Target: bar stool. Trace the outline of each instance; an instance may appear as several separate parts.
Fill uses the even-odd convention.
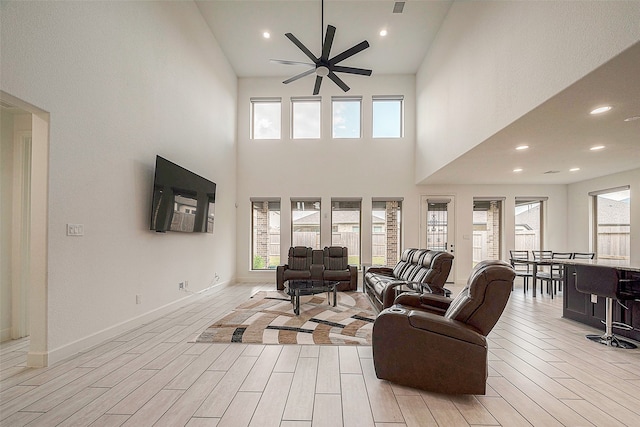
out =
[[[575,267],[575,283],[576,289],[580,292],[600,296],[606,298],[605,327],[605,333],[601,335],[590,334],[585,336],[590,340],[604,345],[626,349],[633,349],[638,347],[635,344],[619,338],[613,334],[613,327],[629,330],[633,328],[629,325],[619,322],[613,322],[613,300],[627,299],[620,292],[621,280],[617,269],[599,266],[585,265],[581,265]],[[625,309],[624,305],[620,304]]]

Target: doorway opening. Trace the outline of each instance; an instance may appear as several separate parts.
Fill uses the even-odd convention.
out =
[[[2,256],[2,270],[0,285],[2,296],[0,331],[2,341],[28,338],[27,367],[42,367],[48,365],[47,328],[47,234],[49,115],[44,111],[0,90],[0,118],[2,126],[0,160],[2,167],[2,179],[0,187],[0,226],[2,230],[0,249]]]

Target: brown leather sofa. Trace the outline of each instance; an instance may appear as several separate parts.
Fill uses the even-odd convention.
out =
[[[319,280],[336,281],[340,282],[336,289],[340,291],[353,291],[357,290],[357,267],[348,264],[348,249],[345,247],[326,247],[322,250],[315,250],[308,247],[297,246],[289,248],[288,257],[288,263],[277,267],[276,274],[277,289],[280,290],[284,289],[284,282],[288,280]]]
[[[397,293],[396,288],[401,287],[405,290],[412,290],[421,292],[428,291],[437,294],[449,296],[450,292],[443,287],[449,275],[454,257],[450,253],[439,251],[411,248],[413,249],[405,249],[401,255],[400,260],[394,268],[386,267],[372,267],[368,269],[363,278],[363,290],[368,296],[372,303],[379,311],[392,305]]]
[[[501,261],[484,261],[476,265],[469,278],[467,285],[455,299],[431,294],[405,293],[398,296],[393,306],[381,312],[375,320],[372,335],[373,360],[377,377],[402,385],[430,391],[453,394],[485,394],[488,369],[486,336],[492,329],[503,312],[511,292],[515,272],[509,264]]]

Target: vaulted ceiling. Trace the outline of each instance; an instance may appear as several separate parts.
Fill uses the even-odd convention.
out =
[[[429,184],[509,183],[518,184],[567,184],[635,168],[640,165],[640,119],[633,119],[640,116],[640,44],[637,44],[550,99],[430,176],[422,183]],[[349,0],[325,0],[323,15],[320,0],[275,1],[269,0],[250,1],[209,0],[196,3],[232,66],[239,77],[289,77],[305,69],[270,62],[270,58],[305,62],[306,56],[283,35],[289,31],[319,57],[322,43],[322,23],[337,26],[332,53],[339,53],[364,40],[370,43],[370,48],[345,61],[341,65],[373,69],[374,74],[416,74],[453,1],[410,0],[405,2]],[[602,104],[614,106],[610,112],[597,116],[589,115],[590,110]],[[403,13],[393,13],[397,3],[404,3]],[[520,144],[527,144],[530,149],[519,151],[513,149]],[[597,151],[589,150],[596,145],[604,145],[604,149]],[[380,36],[381,30],[387,30],[387,36]],[[522,168],[523,172],[512,172],[516,168]],[[267,31],[271,38],[262,37]],[[580,169],[570,172],[571,167]]]

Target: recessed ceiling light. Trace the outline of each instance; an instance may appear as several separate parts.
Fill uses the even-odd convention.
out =
[[[575,167],[568,170],[571,172],[575,172],[580,170],[580,168],[579,167]]]
[[[379,35],[383,37],[387,35],[388,33],[386,29],[384,29],[380,31],[379,34]]]
[[[524,170],[521,168],[516,168],[512,170],[514,171],[513,172],[519,173],[517,172],[521,172]]]
[[[640,120],[640,116],[631,116],[633,117],[629,117],[623,120],[626,122],[629,122],[637,120]]]
[[[527,145],[521,145],[516,147],[516,150],[525,150],[529,148],[529,146]]]
[[[606,147],[603,145],[597,145],[599,146],[594,146],[589,149],[592,151],[596,151],[604,149]]]
[[[269,39],[270,37],[270,33],[266,31],[264,33],[263,31],[263,36],[265,39]]]
[[[595,115],[604,113],[609,111],[613,108],[610,106],[604,106],[596,108],[590,112],[590,114]]]

